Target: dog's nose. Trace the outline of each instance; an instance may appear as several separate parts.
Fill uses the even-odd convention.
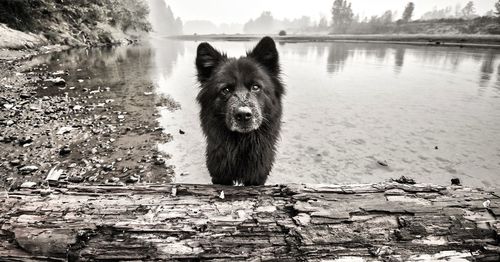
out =
[[[242,122],[247,122],[252,119],[252,112],[251,108],[244,106],[246,107],[240,107],[236,109],[235,116],[237,121]]]

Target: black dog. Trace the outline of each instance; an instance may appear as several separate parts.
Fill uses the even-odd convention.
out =
[[[264,184],[272,168],[275,157],[276,145],[280,129],[282,110],[281,99],[284,93],[284,88],[280,78],[279,58],[275,43],[270,37],[264,37],[251,52],[247,52],[247,57],[235,58],[229,58],[224,54],[217,51],[209,43],[201,43],[197,50],[196,65],[198,72],[197,78],[202,87],[196,99],[201,106],[200,116],[202,128],[207,139],[206,163],[214,184],[232,185],[236,181],[247,186]]]

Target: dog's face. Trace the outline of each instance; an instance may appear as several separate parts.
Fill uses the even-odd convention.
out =
[[[220,53],[207,43],[203,43],[198,46],[196,62],[201,89],[198,98],[203,110],[214,115],[208,116],[202,113],[202,117],[206,117],[212,120],[223,122],[230,131],[242,133],[248,133],[260,128],[263,123],[269,120],[273,112],[273,106],[278,102],[283,91],[281,85],[277,84],[279,72],[278,54],[274,41],[270,38],[265,36],[252,51],[248,52],[246,57],[235,59]]]

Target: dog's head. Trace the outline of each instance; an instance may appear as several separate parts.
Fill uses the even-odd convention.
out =
[[[212,120],[219,120],[224,122],[226,127],[233,132],[248,133],[258,129],[275,114],[278,109],[281,113],[281,104],[280,100],[283,90],[279,80],[280,67],[278,54],[275,43],[270,37],[264,37],[252,51],[247,52],[247,56],[238,58],[229,58],[224,54],[217,51],[209,43],[201,43],[197,50],[196,65],[198,73],[198,80],[201,84],[201,90],[197,98],[202,108],[202,117]]]

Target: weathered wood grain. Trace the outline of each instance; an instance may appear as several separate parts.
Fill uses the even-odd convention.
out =
[[[171,260],[258,261],[262,260],[305,261],[337,260],[342,261],[447,261],[496,261],[500,260],[499,229],[500,198],[498,193],[456,186],[450,187],[414,184],[388,183],[361,185],[337,185],[313,186],[297,185],[254,187],[226,187],[210,185],[150,185],[130,187],[122,186],[71,186],[49,190],[26,189],[21,191],[0,193],[0,261],[34,261]],[[219,197],[224,190],[224,198]]]

